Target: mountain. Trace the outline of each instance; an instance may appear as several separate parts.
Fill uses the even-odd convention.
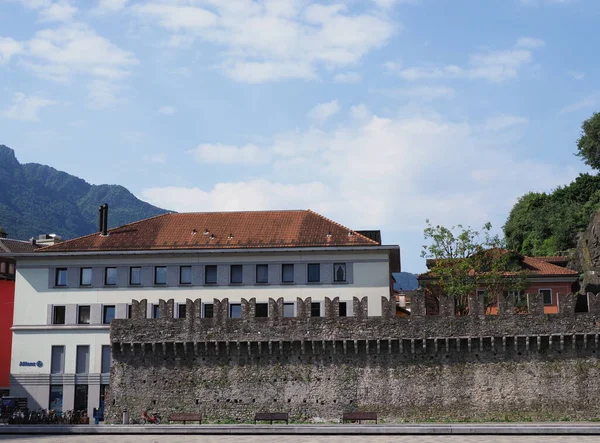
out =
[[[109,228],[168,212],[140,200],[125,188],[118,185],[92,185],[80,178],[44,165],[34,163],[20,164],[13,150],[4,145],[0,145],[0,224],[8,233],[11,238],[26,239],[42,234],[55,233],[66,239],[97,232],[98,228],[98,207],[104,203],[109,203]]]
[[[394,284],[394,289],[399,291],[404,290],[414,290],[418,288],[419,284],[417,278],[417,274],[414,274],[406,272],[400,272],[398,273],[394,273],[393,275],[396,281]]]

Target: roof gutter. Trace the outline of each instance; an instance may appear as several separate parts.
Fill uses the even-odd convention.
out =
[[[78,251],[44,252],[44,251],[24,253],[0,253],[0,257],[29,258],[37,257],[41,258],[58,257],[89,256],[103,256],[124,255],[128,256],[141,255],[169,255],[192,254],[234,254],[267,253],[290,252],[300,253],[307,252],[345,252],[394,251],[399,249],[399,245],[378,245],[380,246],[332,247],[310,247],[278,248],[235,248],[227,249],[223,248],[215,249],[181,249],[149,250],[125,250],[121,251],[117,250],[103,251]]]

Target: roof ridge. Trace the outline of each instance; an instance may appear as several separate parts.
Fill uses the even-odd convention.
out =
[[[311,210],[312,209],[307,209],[306,211],[315,215],[339,227],[351,232],[355,235],[359,236],[368,241],[376,245],[379,245],[379,243],[345,226],[326,217],[321,214]]]
[[[98,231],[82,236],[71,239],[58,243],[51,245],[40,247],[35,251],[42,251],[46,252],[49,248],[53,248],[54,246],[61,245],[92,236],[97,235],[101,231]],[[161,214],[144,219],[132,222],[113,228],[107,230],[108,233],[117,229],[143,222],[164,216],[173,214],[173,212],[168,212]]]

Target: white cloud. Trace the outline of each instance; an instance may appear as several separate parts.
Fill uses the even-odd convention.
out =
[[[585,73],[571,70],[571,71],[568,72],[568,75],[572,78],[576,80],[583,80],[585,77]]]
[[[333,100],[331,101],[318,104],[309,111],[307,115],[312,120],[322,123],[339,112],[340,108],[339,104],[337,100]]]
[[[47,29],[37,32],[33,38],[25,43],[26,50],[22,57],[22,63],[40,77],[56,81],[69,81],[74,75],[83,74],[101,78],[114,79],[122,78],[128,75],[130,67],[138,63],[133,54],[118,47],[99,35],[86,25],[78,23],[53,29]]]
[[[154,154],[143,155],[143,160],[149,163],[162,164],[166,163],[167,157],[166,153],[158,153]]]
[[[39,97],[35,96],[28,96],[22,93],[18,92],[13,95],[13,104],[11,106],[0,113],[2,117],[15,120],[32,121],[39,121],[39,112],[45,107],[56,104],[57,102]]]
[[[142,198],[157,205],[164,207],[176,208],[180,211],[224,211],[278,209],[296,209],[311,208],[321,212],[325,209],[320,202],[316,203],[314,195],[324,196],[331,195],[331,190],[321,182],[311,182],[299,184],[289,184],[264,180],[252,180],[247,181],[214,184],[213,188],[207,191],[199,188],[171,187],[163,188],[150,188],[142,191]]]
[[[452,88],[443,86],[418,86],[420,87],[392,89],[374,89],[373,92],[388,96],[403,97],[413,100],[429,102],[439,99],[449,99],[454,97],[456,91]]]
[[[156,23],[170,33],[169,45],[189,45],[191,41],[200,40],[222,47],[223,61],[221,67],[228,76],[237,81],[255,83],[294,78],[311,80],[318,77],[319,68],[336,69],[354,65],[367,53],[387,42],[396,28],[375,6],[365,8],[359,13],[349,12],[347,6],[340,4],[323,5],[293,0],[260,0],[251,2],[234,1],[180,2],[176,0],[153,0],[145,3],[133,5],[131,9],[140,19]]]
[[[511,48],[504,50],[491,51],[486,53],[475,54],[470,57],[468,66],[448,65],[441,67],[432,66],[410,67],[404,68],[397,62],[388,62],[384,66],[388,71],[396,73],[402,78],[409,81],[428,79],[457,78],[480,79],[498,83],[517,77],[521,69],[532,61],[532,50],[544,46],[542,40],[525,37],[518,40],[516,44]]]
[[[11,38],[4,37],[0,37],[0,64],[7,63],[15,55],[20,53],[23,49],[22,44]]]
[[[60,0],[56,1],[48,0],[20,0],[20,2],[24,7],[38,11],[40,17],[40,21],[45,22],[67,22],[72,20],[74,15],[79,11],[69,0]]]
[[[94,13],[99,14],[103,14],[114,13],[119,12],[124,9],[127,4],[130,0],[98,0],[97,7],[93,11]]]
[[[539,48],[545,46],[545,42],[543,40],[535,38],[527,37],[520,37],[516,43],[516,47],[532,49]]]
[[[157,111],[161,114],[166,115],[172,115],[176,113],[176,108],[172,106],[163,106]]]
[[[334,76],[334,82],[336,83],[358,84],[361,80],[361,76],[359,73],[355,72],[342,72],[344,73],[339,73]]]
[[[478,226],[489,220],[501,227],[507,213],[520,195],[533,190],[548,190],[569,180],[576,172],[563,165],[553,166],[543,162],[529,160],[520,152],[512,152],[512,143],[503,142],[497,131],[515,124],[524,124],[519,118],[504,118],[481,123],[455,122],[436,117],[416,115],[385,118],[369,113],[366,107],[358,105],[350,112],[350,119],[330,130],[312,128],[275,135],[260,148],[253,145],[252,151],[271,157],[270,170],[263,171],[261,180],[247,179],[243,177],[204,188],[154,188],[145,190],[143,196],[153,204],[184,211],[283,208],[311,208],[323,212],[333,219],[354,227],[376,226],[385,230],[397,230],[400,219],[403,231],[421,232],[425,218],[444,224],[464,223]],[[238,156],[242,147],[226,146],[226,158],[231,159]],[[306,169],[310,168],[310,181],[306,177]],[[219,149],[210,149],[212,154],[217,155]]]
[[[594,94],[580,100],[576,102],[563,107],[560,111],[561,114],[577,112],[583,109],[594,107],[598,104],[598,95]]]
[[[498,132],[515,126],[519,126],[528,124],[528,119],[523,117],[516,116],[510,115],[497,115],[499,116],[492,117],[487,120],[484,125],[484,129],[487,131]]]
[[[193,157],[195,161],[199,163],[222,164],[241,164],[264,163],[269,160],[258,146],[251,144],[239,147],[230,145],[218,144],[202,144],[188,151]]]
[[[123,103],[125,100],[119,92],[123,89],[120,85],[109,80],[101,79],[95,79],[88,84],[88,103],[91,108],[98,109],[108,108],[120,103]]]

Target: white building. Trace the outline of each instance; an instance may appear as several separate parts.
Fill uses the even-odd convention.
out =
[[[175,299],[177,316],[184,317],[186,299],[202,299],[202,316],[211,317],[213,299],[229,299],[231,317],[240,316],[240,299],[257,298],[257,316],[268,316],[268,299],[285,298],[285,316],[294,316],[296,298],[312,297],[312,316],[323,315],[325,297],[340,299],[340,315],[352,315],[352,297],[368,297],[368,315],[381,315],[381,296],[390,297],[392,285],[391,273],[400,271],[399,247],[380,245],[378,231],[353,231],[311,211],[264,211],[246,212],[166,214],[109,230],[101,229],[107,218],[101,216],[100,232],[40,249],[34,253],[18,254],[11,368],[11,395],[29,397],[29,408],[86,409],[91,417],[92,409],[100,406],[109,378],[110,359],[109,326],[111,318],[128,318],[131,300],[148,299],[148,318],[155,316],[159,299]]]

